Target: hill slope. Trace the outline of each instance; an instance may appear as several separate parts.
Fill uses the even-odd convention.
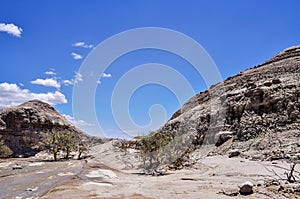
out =
[[[37,100],[33,100],[24,103],[18,106],[14,107],[7,108],[0,111],[0,143],[3,149],[5,149],[1,156],[1,157],[14,156],[28,156],[33,155],[40,150],[41,143],[45,137],[47,133],[54,131],[66,130],[73,133],[80,135],[81,139],[86,140],[90,138],[89,136],[77,128],[70,122],[64,117],[56,111],[53,107],[46,103]]]
[[[245,142],[257,138],[269,139],[269,145],[276,143],[280,146],[284,141],[295,142],[298,140],[300,125],[300,46],[294,46],[279,53],[274,57],[260,65],[229,78],[223,82],[213,86],[209,89],[194,96],[176,112],[166,124],[156,132],[167,134],[171,134],[176,136],[185,134],[193,138],[190,144],[197,147],[206,144],[215,144],[221,147],[215,151],[220,152],[222,144],[227,141],[226,150],[222,148],[223,152],[233,148],[241,148],[246,152],[253,142],[245,147]],[[259,146],[258,142],[256,148],[265,149],[266,145]],[[284,156],[283,152],[277,156]]]

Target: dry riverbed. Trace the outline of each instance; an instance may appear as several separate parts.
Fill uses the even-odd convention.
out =
[[[292,198],[298,198],[297,191],[298,183],[284,183],[285,174],[289,169],[289,164],[284,161],[252,161],[238,157],[230,158],[226,156],[216,156],[200,158],[192,168],[188,168],[178,171],[168,171],[166,175],[153,177],[148,175],[143,175],[141,171],[137,168],[138,161],[134,151],[129,151],[125,156],[125,153],[114,148],[110,143],[94,147],[91,152],[95,158],[84,160],[59,161],[57,162],[45,161],[40,157],[0,160],[0,198],[82,198],[192,198]],[[238,186],[246,181],[251,181],[254,185],[253,189],[254,193],[247,196],[243,196],[238,193]],[[298,174],[299,168],[297,165],[295,174]]]

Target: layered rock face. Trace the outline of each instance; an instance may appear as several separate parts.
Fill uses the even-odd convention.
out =
[[[28,156],[33,155],[41,150],[41,143],[45,138],[47,134],[53,131],[62,131],[66,130],[73,133],[79,135],[84,141],[90,137],[77,128],[64,117],[57,112],[53,107],[46,103],[37,100],[33,100],[22,104],[18,106],[14,107],[7,108],[0,111],[0,144],[2,148],[2,154],[0,154],[1,157],[20,156]]]
[[[170,119],[159,131],[165,133],[188,134],[192,135],[196,140],[192,143],[196,145],[201,145],[205,143],[217,143],[218,146],[230,138],[236,142],[249,140],[263,135],[284,132],[292,130],[299,132],[300,126],[300,46],[296,46],[287,49],[281,52],[274,57],[262,64],[253,68],[247,70],[227,79],[223,82],[213,86],[205,92],[202,92],[193,97],[179,110]],[[226,139],[223,141],[218,139],[224,137],[221,132],[226,132]],[[219,138],[216,139],[216,133]]]

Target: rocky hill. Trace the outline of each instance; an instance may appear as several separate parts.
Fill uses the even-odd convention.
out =
[[[242,153],[247,155],[250,149],[256,150],[266,150],[268,147],[268,153],[260,153],[260,159],[275,158],[282,158],[288,155],[296,155],[299,146],[300,124],[300,46],[294,46],[283,51],[264,63],[247,70],[227,79],[223,82],[213,86],[205,92],[202,92],[193,97],[177,111],[165,125],[157,131],[164,134],[169,134],[173,136],[184,135],[188,135],[193,138],[189,143],[196,148],[204,144],[215,144],[217,147],[213,153],[226,153],[232,149],[239,149]]]
[[[0,110],[0,143],[2,151],[1,157],[20,156],[29,156],[34,154],[40,151],[41,147],[41,143],[45,138],[46,134],[55,131],[62,131],[66,130],[75,134],[79,135],[82,140],[87,140],[92,138],[77,128],[70,122],[64,117],[56,111],[53,107],[46,103],[36,100],[32,100],[15,107],[5,108],[7,109]]]

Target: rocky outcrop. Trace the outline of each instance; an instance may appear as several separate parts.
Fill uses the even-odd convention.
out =
[[[253,68],[247,70],[227,79],[223,82],[213,86],[205,92],[202,92],[193,97],[179,110],[170,119],[159,131],[165,133],[173,133],[176,135],[188,134],[194,137],[193,145],[200,146],[207,143],[221,145],[229,139],[236,143],[247,141],[260,136],[264,136],[275,133],[280,136],[280,132],[293,131],[297,131],[299,137],[300,123],[300,46],[296,46],[287,49],[281,52],[274,57],[262,64]],[[219,132],[231,132],[229,133],[221,133]]]
[[[79,137],[83,140],[87,140],[91,138],[89,136],[77,128],[64,117],[56,111],[53,107],[46,103],[37,100],[33,100],[22,104],[18,106],[14,107],[7,108],[0,111],[0,157],[19,156],[28,156],[33,155],[41,150],[41,146],[43,141],[48,133],[55,131],[62,131],[66,130],[80,136]]]

